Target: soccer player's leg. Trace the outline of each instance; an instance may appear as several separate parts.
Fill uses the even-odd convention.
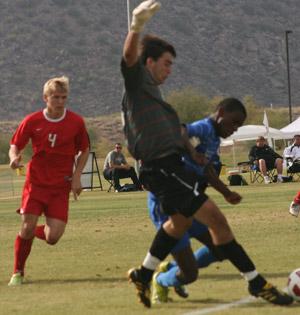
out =
[[[212,201],[208,199],[195,214],[194,217],[199,221],[205,224],[210,228],[210,232],[214,243],[224,254],[225,258],[229,259],[232,264],[240,271],[248,282],[249,286],[249,291],[253,296],[260,297],[273,304],[282,305],[289,305],[294,301],[291,297],[275,288],[272,284],[268,283],[257,271],[253,263],[241,245],[236,242],[225,217],[216,205]]]
[[[166,268],[168,272],[164,274],[159,274],[156,279],[158,284],[163,285],[167,285],[174,286],[175,293],[179,296],[183,298],[188,298],[188,292],[184,284],[193,282],[192,276],[190,275],[185,278],[184,281],[180,281],[178,275],[180,271],[187,267],[187,269],[190,270],[190,261],[186,267],[184,260],[188,257],[184,249],[190,247],[190,243],[189,238],[191,237],[195,238],[199,241],[209,246],[209,248],[205,246],[200,248],[193,253],[197,263],[197,268],[204,268],[214,262],[223,260],[219,255],[215,255],[216,253],[215,247],[212,242],[207,226],[200,223],[193,219],[193,223],[186,234],[171,252],[176,260],[168,263]],[[180,269],[176,262],[179,261]],[[211,250],[214,249],[214,252]]]
[[[176,289],[177,287],[180,293],[185,291],[182,286],[187,283],[193,282],[197,277],[197,264],[194,258],[192,251],[190,247],[189,235],[186,232],[185,234],[171,252],[175,259],[178,258],[179,264],[181,268],[178,268],[176,264],[170,263],[165,262],[161,263],[156,274],[154,275],[152,285],[152,296],[151,300],[153,304],[162,303],[168,302],[168,287],[174,287],[176,293]]]
[[[191,238],[194,238],[206,246],[200,248],[194,252],[195,257],[199,268],[204,268],[210,265],[211,263],[224,260],[224,257],[222,252],[216,248],[216,247],[213,243],[212,239],[207,226],[193,219],[193,223],[191,227],[188,232]]]
[[[46,222],[44,230],[45,234],[45,240],[49,245],[53,245],[57,243],[64,233],[66,225],[68,220],[69,198],[69,190],[62,190],[56,191],[51,192],[51,197],[48,203],[48,207],[44,212],[46,218]]]
[[[9,283],[10,286],[18,285],[23,283],[24,276],[25,272],[25,266],[26,262],[31,250],[33,239],[35,235],[35,231],[39,216],[41,215],[44,209],[44,195],[40,188],[33,185],[26,181],[23,189],[21,205],[20,209],[18,211],[21,215],[22,224],[21,225],[21,229],[16,238],[14,248],[14,265],[13,274]]]
[[[67,224],[63,221],[58,219],[46,217],[45,232],[45,239],[48,245],[54,245],[57,243],[64,233],[66,225]]]
[[[200,223],[193,219],[193,223],[191,227],[188,231],[189,238],[193,237],[202,243],[206,245],[200,248],[193,253],[197,263],[197,268],[204,268],[214,262],[223,260],[222,256],[216,250],[215,246],[213,245],[211,237],[208,230],[206,226]],[[187,280],[180,282],[177,276],[179,269],[176,260],[168,263],[167,268],[168,272],[168,276],[172,279],[173,274],[173,280],[177,281],[172,282],[168,279],[169,285],[174,286],[175,293],[179,296],[183,298],[188,298],[188,292],[184,284],[192,282],[192,279]],[[190,247],[190,242],[186,239],[184,242],[184,237],[180,242],[172,251],[174,258],[178,261],[184,261],[186,255],[184,251],[182,253],[183,257],[180,257],[182,250],[187,247]],[[163,284],[163,275],[159,275],[158,279],[160,284]],[[181,266],[181,270],[185,268],[184,262]]]
[[[41,225],[37,225],[35,229],[34,236],[39,239],[42,240],[46,240],[45,231],[45,225],[43,224]]]
[[[289,209],[289,213],[294,216],[298,217],[300,210],[300,190],[294,198],[290,205]]]
[[[144,168],[141,172],[140,178],[144,186],[158,197],[164,211],[169,217],[168,221],[164,223],[162,228],[159,229],[141,268],[137,269],[131,269],[128,275],[130,280],[135,283],[138,294],[140,300],[145,306],[150,307],[151,303],[146,294],[150,293],[148,285],[152,278],[154,271],[160,262],[164,260],[191,225],[193,220],[193,215],[207,199],[205,193],[201,194],[197,191],[198,183],[197,175],[186,170],[183,165],[180,158],[171,156],[154,163],[156,172],[153,171],[150,163],[148,169],[146,164]]]
[[[14,248],[14,265],[13,274],[8,285],[11,286],[22,285],[25,271],[25,264],[28,257],[31,251],[32,244],[34,236],[35,229],[39,216],[37,215],[27,213],[22,215],[22,222],[21,229],[19,233],[16,238]]]
[[[192,219],[188,219],[182,215],[177,213],[171,216],[169,220],[165,222],[164,226],[159,229],[153,241],[149,251],[145,258],[141,267],[139,268],[133,268],[128,271],[128,277],[130,282],[134,283],[137,290],[137,294],[141,303],[147,307],[151,307],[150,294],[150,283],[153,277],[154,271],[159,264],[164,260],[181,237],[191,224]]]

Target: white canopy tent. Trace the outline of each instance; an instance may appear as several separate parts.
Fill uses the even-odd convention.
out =
[[[284,135],[284,133],[277,129],[269,127],[267,132],[266,126],[262,125],[246,125],[241,127],[229,137],[225,139],[221,142],[228,145],[230,145],[229,144],[228,140],[239,141],[254,140],[258,138],[259,136],[263,136],[267,138],[269,137],[273,139],[283,139]]]
[[[266,111],[264,111],[263,125],[246,125],[241,127],[229,137],[221,140],[221,146],[225,146],[232,145],[233,159],[234,165],[236,165],[235,152],[234,143],[240,141],[254,140],[261,136],[265,137],[267,139],[270,146],[273,147],[273,141],[271,140],[288,139],[292,138],[296,134],[300,134],[300,117],[296,120],[290,124],[280,130],[275,128],[269,127],[268,119]]]
[[[292,138],[296,135],[300,135],[300,117],[288,125],[281,129],[280,130],[284,135],[285,138],[284,139]]]
[[[233,161],[234,165],[236,165],[235,151],[234,144],[235,142],[253,140],[257,139],[259,136],[263,136],[268,139],[275,139],[273,140],[281,139],[285,139],[286,137],[284,133],[277,129],[269,127],[267,129],[265,125],[246,125],[241,127],[229,137],[225,139],[222,139],[221,144],[221,146],[225,146],[232,145]]]

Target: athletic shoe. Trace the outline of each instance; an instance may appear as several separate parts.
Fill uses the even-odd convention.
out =
[[[287,294],[279,290],[274,286],[270,283],[267,282],[261,289],[254,289],[249,286],[248,290],[249,290],[250,294],[256,297],[260,297],[265,300],[273,304],[280,305],[288,305],[292,303],[293,303],[293,298]]]
[[[9,284],[8,282],[8,286],[17,286],[22,285],[23,281],[23,277],[20,272],[16,272],[18,273],[14,273],[11,278]]]
[[[139,300],[144,306],[149,308],[151,307],[150,294],[150,287],[149,283],[145,283],[142,279],[140,273],[140,269],[135,268],[131,268],[127,273],[129,281],[133,283],[135,286],[137,290],[137,295],[139,299]]]
[[[174,287],[175,294],[176,293],[179,297],[184,298],[188,298],[189,294],[185,286],[184,285],[180,285],[182,286]]]
[[[156,279],[160,272],[156,272],[153,276],[152,281],[152,290],[151,303],[154,304],[167,303],[168,301],[168,296],[169,288],[167,287],[162,286],[158,283]]]
[[[265,184],[270,184],[271,182],[270,178],[267,176],[263,178],[265,179],[264,180]]]
[[[182,298],[186,298],[190,295],[189,294],[185,286],[184,285],[180,285],[182,286],[174,287],[174,288],[175,293],[180,297]],[[158,272],[164,272],[168,271],[170,267],[170,263],[167,261],[165,261],[161,263],[158,268]],[[167,299],[170,300],[170,298]],[[153,297],[153,294],[152,295]]]
[[[294,202],[295,201],[292,201],[289,208],[289,213],[292,215],[297,217],[299,214],[300,210],[300,206],[299,204]]]
[[[164,261],[160,263],[157,269],[158,272],[167,272],[170,268],[170,262],[166,261]]]
[[[283,183],[284,181],[282,177],[277,177],[277,183]]]

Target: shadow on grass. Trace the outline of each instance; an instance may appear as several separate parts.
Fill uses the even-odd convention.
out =
[[[238,272],[234,273],[226,274],[217,273],[211,274],[201,274],[201,270],[200,269],[198,279],[201,280],[214,280],[218,281],[229,280],[233,280],[242,279],[242,277]],[[287,281],[288,273],[286,272],[282,272],[274,273],[262,272],[264,273],[260,273],[266,278],[286,278]]]
[[[55,279],[51,278],[52,279],[39,279],[35,280],[27,279],[23,284],[50,284],[71,283],[97,282],[113,283],[114,282],[128,282],[128,279],[125,277],[109,277],[98,274],[94,277],[86,278]],[[200,274],[197,281],[212,280],[217,281],[240,280],[244,280],[238,273],[222,274],[208,274],[202,275],[200,270]],[[287,278],[288,274],[283,272],[278,273],[263,273],[263,276],[267,278]]]
[[[88,283],[90,282],[95,283],[100,282],[98,283],[104,282],[106,283],[123,282],[125,281],[128,282],[127,278],[122,277],[116,278],[118,277],[109,277],[95,276],[97,277],[85,278],[77,278],[66,279],[68,278],[62,279],[53,279],[55,278],[47,279],[36,279],[34,280],[30,279],[26,279],[23,285],[32,284],[38,284],[36,285],[44,284],[51,285],[62,284],[75,283],[73,284],[80,283]]]

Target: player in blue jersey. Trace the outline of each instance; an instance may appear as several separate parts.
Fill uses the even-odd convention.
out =
[[[176,293],[182,297],[187,297],[188,293],[183,286],[196,280],[198,275],[198,269],[206,267],[216,261],[221,261],[224,259],[223,255],[213,243],[209,232],[207,226],[193,219],[193,224],[173,249],[171,253],[176,261],[170,262],[166,262],[162,263],[153,278],[151,303],[164,303],[168,301],[168,287],[174,287]],[[214,177],[206,176],[206,169],[197,164],[188,156],[184,157],[185,164],[188,169],[192,169],[199,177],[201,186],[199,190],[205,191],[209,180],[211,185],[221,192],[227,201],[233,204],[237,203],[242,199],[237,193],[230,191],[218,177],[221,169],[221,164],[219,156],[220,136],[227,137],[233,133],[234,129],[227,133],[224,133],[224,125],[229,124],[235,125],[238,120],[240,125],[244,122],[239,120],[240,113],[245,111],[244,107],[240,105],[241,103],[232,98],[227,98],[218,105],[217,110],[212,116],[206,118],[192,123],[185,126],[189,138],[191,138],[197,152],[204,154],[209,161],[212,167],[210,173],[214,170]],[[148,206],[151,219],[158,230],[169,217],[163,213],[158,200],[153,194],[149,193],[148,198]],[[190,244],[190,238],[194,238],[206,245],[193,253]]]

